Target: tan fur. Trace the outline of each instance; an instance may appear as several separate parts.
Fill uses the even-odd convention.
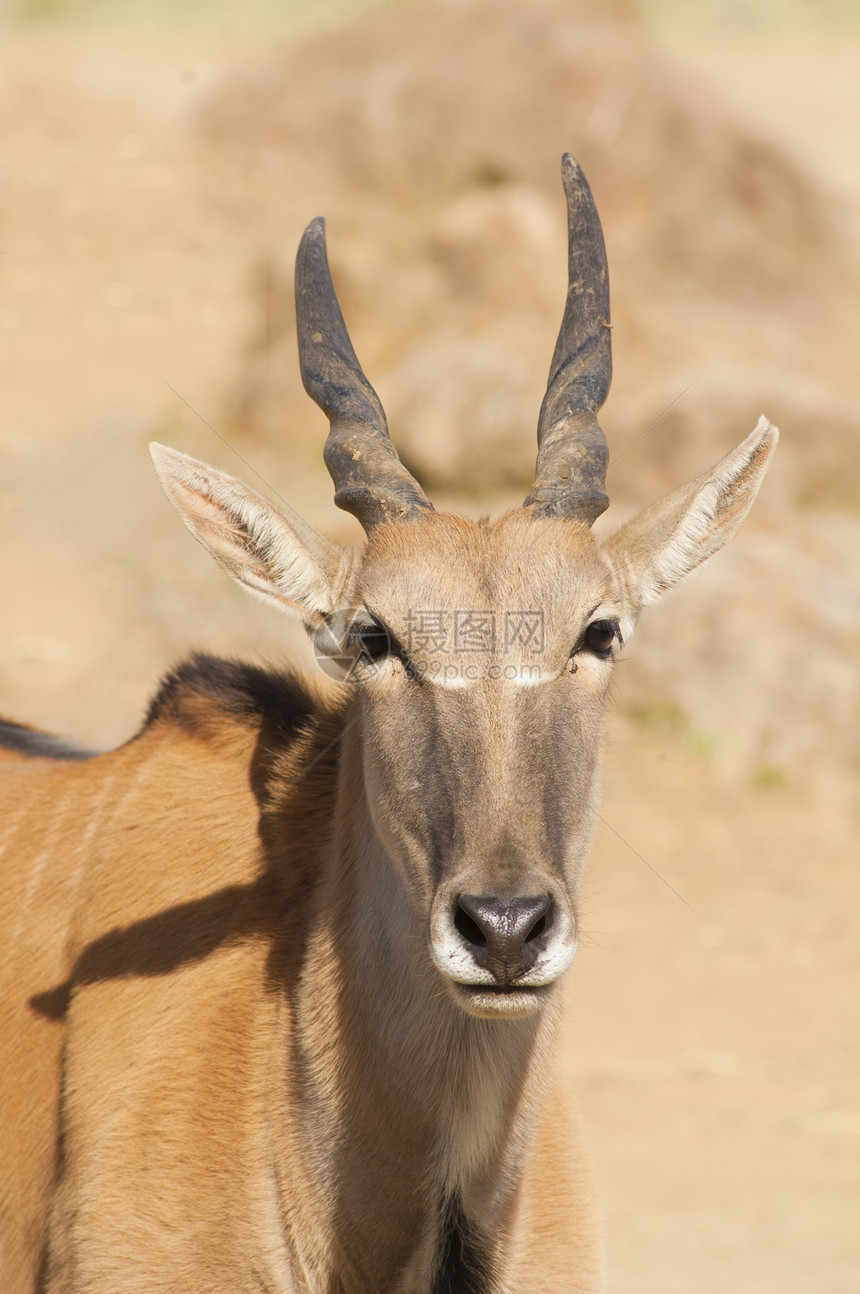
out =
[[[77,764],[0,749],[0,910],[3,919],[0,1006],[2,1145],[0,1264],[5,1294],[243,1294],[248,1291],[426,1294],[451,1288],[499,1294],[593,1294],[603,1287],[596,1212],[575,1114],[565,1110],[554,1066],[561,990],[549,982],[513,1013],[498,996],[474,1009],[438,961],[451,895],[551,893],[559,929],[575,931],[576,893],[591,834],[602,714],[612,666],[581,646],[589,622],[616,617],[628,634],[642,605],[716,549],[751,504],[776,434],[766,428],[716,470],[626,527],[600,551],[585,525],[512,513],[489,525],[433,514],[419,524],[379,526],[353,566],[299,531],[239,483],[174,454],[160,458],[172,499],[234,576],[314,628],[336,603],[374,614],[404,643],[417,610],[541,611],[545,627],[537,680],[521,672],[535,661],[521,642],[470,651],[425,648],[418,678],[396,658],[372,664],[358,658],[349,686],[255,678],[203,663],[167,683],[142,733],[120,749]],[[452,1200],[493,1277],[473,1285],[433,1284],[448,1233],[444,1210]],[[462,676],[433,678],[434,662]]]

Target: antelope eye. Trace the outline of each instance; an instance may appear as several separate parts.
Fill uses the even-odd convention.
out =
[[[600,620],[591,623],[586,629],[583,644],[584,648],[598,656],[605,657],[609,655],[614,641],[619,635],[618,621],[612,620]]]
[[[349,631],[348,642],[351,649],[359,652],[366,658],[373,661],[380,661],[392,652],[392,641],[390,635],[382,624],[375,622],[371,624],[354,624]]]

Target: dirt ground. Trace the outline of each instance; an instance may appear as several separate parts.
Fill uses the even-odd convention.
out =
[[[148,439],[164,439],[255,482],[254,470],[330,534],[353,533],[332,506],[318,451],[302,439],[293,458],[265,443],[241,447],[245,465],[219,437],[220,418],[254,327],[254,277],[261,252],[230,196],[231,175],[206,173],[197,132],[199,115],[219,85],[255,66],[274,42],[271,25],[233,30],[226,21],[184,29],[10,23],[0,36],[0,712],[98,743],[118,742],[134,730],[163,668],[193,647],[271,659],[306,650],[300,637],[235,590],[189,538],[160,495],[145,452]],[[567,1071],[585,1109],[606,1212],[612,1294],[852,1294],[860,1287],[860,1066],[858,931],[857,767],[798,737],[786,766],[724,758],[704,730],[663,698],[626,690],[623,666],[609,728],[603,808],[583,904],[584,937],[572,975]],[[666,48],[741,121],[753,122],[815,178],[850,237],[860,225],[859,35],[697,41],[687,30]],[[777,593],[764,575],[753,593],[735,595],[732,585],[782,533],[786,496],[777,489],[762,499],[762,519],[739,535],[720,575],[707,572],[644,630],[642,652],[673,634],[685,650],[679,671],[723,708],[721,667],[683,616],[729,622],[752,636]],[[829,586],[821,563],[784,574],[830,604],[829,644],[858,611],[856,513],[797,513],[811,557],[852,548]],[[801,622],[792,668],[801,676],[816,671],[816,626]],[[738,701],[725,723],[729,748],[744,748],[755,707]],[[836,655],[827,669],[856,680],[857,660]],[[784,713],[767,719],[791,729],[789,678]]]

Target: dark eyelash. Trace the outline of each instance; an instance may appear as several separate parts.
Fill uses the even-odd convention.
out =
[[[360,651],[365,658],[372,661],[378,661],[390,656],[400,659],[404,659],[402,648],[396,639],[375,616],[370,624],[354,623],[350,628],[347,639],[347,644],[350,649]]]

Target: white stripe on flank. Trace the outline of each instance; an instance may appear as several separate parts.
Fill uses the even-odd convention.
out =
[[[29,910],[34,900],[39,882],[46,865],[53,855],[55,841],[59,833],[58,829],[66,811],[68,796],[63,796],[54,807],[46,831],[42,848],[31,865],[26,887],[17,914],[17,919],[10,937],[10,946],[14,946],[23,930]]]

